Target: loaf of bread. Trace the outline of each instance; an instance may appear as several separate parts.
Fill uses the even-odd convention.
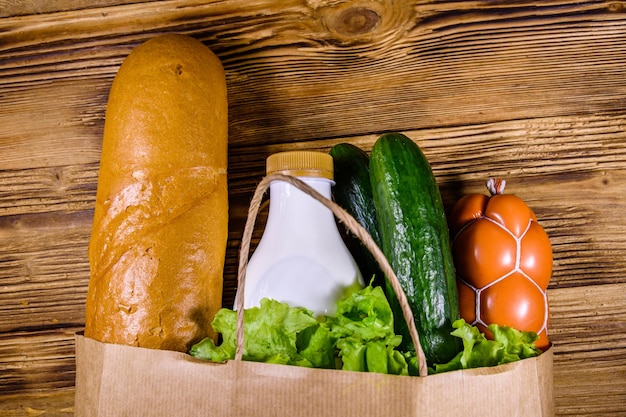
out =
[[[85,336],[104,342],[158,349],[184,351],[204,337],[216,337],[209,324],[222,304],[223,271],[228,229],[227,164],[227,103],[225,74],[220,60],[201,42],[187,35],[169,34],[155,37],[135,48],[123,62],[112,84],[106,110],[101,159],[92,232],[89,245],[90,277],[86,307]]]

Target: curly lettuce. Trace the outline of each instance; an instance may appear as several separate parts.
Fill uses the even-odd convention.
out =
[[[417,375],[418,364],[414,353],[398,350],[403,337],[394,334],[394,316],[382,288],[370,285],[348,295],[337,303],[336,313],[332,316],[315,317],[312,311],[302,307],[291,307],[287,304],[269,299],[262,299],[259,307],[244,309],[244,360],[289,365],[401,375]],[[479,329],[460,319],[453,323],[454,330],[451,334],[462,339],[463,348],[449,363],[435,365],[428,373],[440,373],[456,370],[499,365],[536,356],[543,352],[534,345],[538,337],[536,333],[521,331],[506,326],[488,325],[494,340],[487,339]],[[219,346],[212,339],[207,338],[191,347],[190,354],[194,357],[215,362],[221,362],[235,358],[237,313],[230,309],[222,308],[216,315],[212,323],[213,329],[222,336]]]
[[[463,343],[463,350],[456,355],[451,361],[445,364],[437,364],[430,369],[430,373],[438,373],[462,369],[495,366],[540,355],[542,351],[534,345],[539,336],[535,332],[520,331],[510,327],[491,324],[487,327],[493,334],[493,340],[487,339],[484,334],[478,328],[467,323],[462,319],[458,319],[453,324],[454,330],[451,334],[462,339]]]
[[[244,309],[244,347],[243,360],[310,367],[327,368],[334,367],[334,343],[327,329],[323,328],[313,315],[312,311],[299,307],[291,307],[284,303],[269,299],[262,299],[259,307]],[[236,338],[237,312],[223,307],[217,313],[212,323],[213,329],[221,335],[222,343],[217,345],[208,337],[191,347],[190,354],[197,358],[217,362],[233,359],[236,351]]]

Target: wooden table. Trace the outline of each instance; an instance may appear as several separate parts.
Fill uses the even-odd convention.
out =
[[[74,333],[83,329],[85,296],[89,273],[86,250],[91,227],[107,93],[120,63],[133,47],[157,34],[176,31],[197,37],[217,53],[226,68],[229,98],[230,135],[229,174],[231,217],[224,304],[232,303],[238,245],[251,192],[263,174],[265,156],[275,151],[298,148],[327,150],[338,141],[349,141],[369,150],[380,132],[403,131],[421,146],[433,165],[447,209],[465,192],[483,192],[487,176],[506,177],[508,191],[522,197],[533,208],[552,241],[555,259],[549,294],[551,306],[551,338],[555,345],[555,393],[558,416],[626,416],[626,156],[626,3],[593,1],[490,2],[271,0],[190,1],[53,0],[44,2],[0,0],[0,415],[73,415]]]

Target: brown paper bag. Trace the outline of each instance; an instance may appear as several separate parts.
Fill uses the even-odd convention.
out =
[[[178,417],[211,415],[228,417],[259,416],[301,417],[355,416],[440,416],[487,417],[491,416],[548,417],[554,415],[553,390],[553,354],[551,348],[538,357],[495,367],[457,371],[427,376],[426,364],[410,310],[394,274],[382,253],[363,228],[342,209],[293,177],[275,175],[263,178],[251,203],[240,255],[238,291],[243,294],[250,238],[263,193],[271,180],[278,179],[290,182],[328,206],[370,249],[391,281],[401,301],[420,363],[420,377],[399,376],[345,371],[316,369],[243,361],[243,314],[238,315],[238,347],[235,359],[224,363],[212,363],[201,361],[183,353],[107,344],[86,338],[79,333],[76,337],[76,377],[75,412],[77,417],[131,416],[136,417],[174,416]],[[243,299],[238,297],[238,312],[242,311]]]
[[[101,343],[77,334],[76,341],[77,368],[75,412],[77,417],[106,417],[110,416],[151,417],[163,416],[182,417],[218,416],[223,417],[310,417],[390,417],[394,416],[533,417],[553,417],[552,349],[538,357],[496,367],[457,371],[423,377],[413,377],[305,368],[234,360],[223,364],[203,362],[183,353],[148,349]]]

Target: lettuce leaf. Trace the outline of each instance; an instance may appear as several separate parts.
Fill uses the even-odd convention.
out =
[[[451,334],[462,339],[463,343],[463,351],[459,352],[451,361],[445,364],[436,364],[428,373],[439,373],[462,369],[495,366],[540,355],[542,351],[535,346],[534,342],[539,338],[535,332],[520,331],[510,327],[493,324],[487,326],[494,336],[493,340],[488,340],[478,328],[467,323],[462,319],[458,319],[453,324],[454,330]]]
[[[399,352],[402,336],[394,334],[394,319],[392,310],[381,287],[374,287],[370,284],[338,301],[336,312],[333,316],[314,317],[313,312],[302,307],[291,307],[287,304],[268,299],[261,300],[260,306],[244,310],[244,360],[311,367],[403,375],[418,375],[418,363],[414,352]],[[488,325],[494,340],[490,340],[477,328],[460,319],[453,323],[454,330],[451,334],[462,339],[463,349],[448,363],[435,365],[428,373],[440,373],[455,370],[498,365],[536,356],[543,352],[533,344],[538,338],[537,333],[520,331],[506,326]],[[236,349],[236,338],[237,312],[223,307],[216,315],[212,323],[213,328],[221,337],[222,342],[218,346],[209,337],[194,345],[188,353],[197,358],[217,362],[234,359]]]
[[[335,315],[316,319],[311,311],[300,307],[291,307],[287,304],[268,299],[261,300],[260,306],[244,310],[244,360],[322,368],[336,368],[348,370],[388,373],[408,375],[408,367],[405,357],[395,349],[400,343],[401,337],[394,334],[393,315],[382,288],[369,286],[353,292],[338,302]],[[190,354],[196,358],[218,362],[234,359],[236,347],[236,312],[223,307],[216,315],[212,324],[214,330],[221,335],[222,343],[218,346],[209,337],[191,347]]]
[[[244,310],[244,360],[311,367],[328,368],[334,367],[334,342],[327,329],[323,328],[310,311],[304,308],[295,308],[283,303],[269,299],[262,299],[260,306]],[[218,346],[208,337],[191,347],[190,354],[196,358],[213,361],[224,361],[234,358],[236,349],[236,331],[237,313],[230,309],[222,308],[217,313],[212,324],[214,330],[222,335],[222,343]]]
[[[400,343],[402,339],[394,333],[394,323],[393,312],[381,287],[374,287],[370,285],[360,290],[354,292],[346,298],[338,302],[336,314],[332,317],[328,317],[324,325],[328,327],[331,335],[337,339],[338,355],[341,359],[342,365],[341,369],[346,370],[391,374],[408,375],[408,365],[403,355],[395,349]]]

